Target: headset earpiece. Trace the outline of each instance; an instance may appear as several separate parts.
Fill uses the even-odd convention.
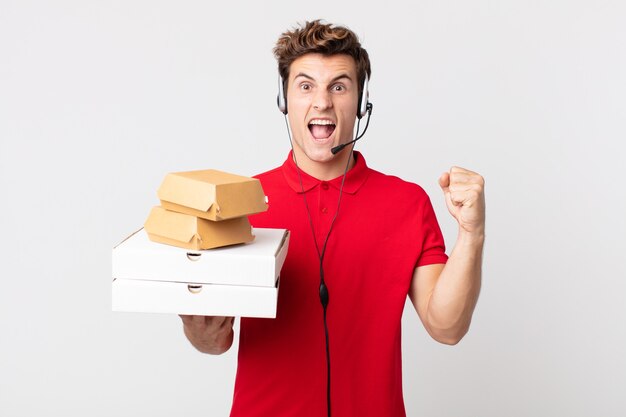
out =
[[[280,111],[285,115],[288,113],[287,106],[287,98],[285,92],[284,86],[284,82],[281,76],[279,74],[278,83],[278,87],[277,104]]]
[[[363,84],[363,87],[360,93],[358,102],[359,106],[357,110],[357,118],[360,119],[367,114],[368,110],[369,99],[368,82],[368,78],[366,74]]]

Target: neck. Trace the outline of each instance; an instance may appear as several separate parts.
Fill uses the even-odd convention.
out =
[[[327,161],[315,161],[308,158],[307,155],[294,149],[294,156],[297,160],[297,164],[300,169],[307,174],[321,181],[328,181],[341,176],[346,172],[346,165],[348,162],[348,170],[352,169],[355,164],[355,158],[347,147],[344,151]]]

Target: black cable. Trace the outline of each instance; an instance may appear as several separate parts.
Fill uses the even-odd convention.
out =
[[[373,103],[367,103],[367,121],[364,129],[362,133],[358,136],[359,125],[361,119],[358,119],[357,126],[357,134],[355,138],[351,141],[345,143],[332,148],[331,149],[331,153],[334,155],[343,150],[347,146],[354,143],[362,138],[366,132],[368,128],[373,108]]]
[[[323,261],[325,256],[327,245],[333,226],[338,215],[343,193],[343,189],[350,161],[353,157],[354,145],[353,141],[342,178],[336,212],[333,218],[321,252],[318,245],[315,231],[305,193],[300,169],[297,162],[297,158],[294,149],[287,117],[285,113],[285,121],[294,160],[296,166],[302,194],[315,246],[320,262],[320,286],[319,290],[321,303],[323,308],[323,321],[325,336],[326,357],[327,367],[327,416],[331,417],[331,371],[330,360],[329,333],[327,323],[327,308],[329,301],[329,293],[325,281],[323,265]],[[360,118],[357,122],[357,126],[355,136],[356,140],[363,136],[369,124],[369,116],[367,123],[362,135],[358,136],[360,125]]]
[[[362,119],[358,119],[357,124],[357,134],[354,140],[358,140],[362,138],[366,132],[369,125],[371,115],[373,108],[373,104],[370,102],[368,102],[366,107],[368,116],[363,132],[359,135],[358,134],[359,127],[360,121]]]

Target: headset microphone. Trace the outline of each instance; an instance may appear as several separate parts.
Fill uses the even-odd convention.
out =
[[[331,148],[331,152],[334,156],[335,155],[341,151],[347,146],[355,142],[361,138],[359,138],[335,147]]]
[[[367,115],[367,120],[366,125],[363,132],[359,135],[353,140],[335,147],[331,148],[331,153],[334,155],[340,152],[341,151],[347,146],[357,141],[362,138],[367,130],[373,107],[372,103],[368,102],[366,107]],[[357,133],[358,131],[358,124],[357,126]]]

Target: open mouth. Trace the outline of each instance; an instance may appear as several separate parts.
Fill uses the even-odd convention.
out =
[[[332,121],[324,119],[314,119],[309,122],[308,127],[313,137],[318,140],[325,139],[331,136],[335,129],[336,125]]]

